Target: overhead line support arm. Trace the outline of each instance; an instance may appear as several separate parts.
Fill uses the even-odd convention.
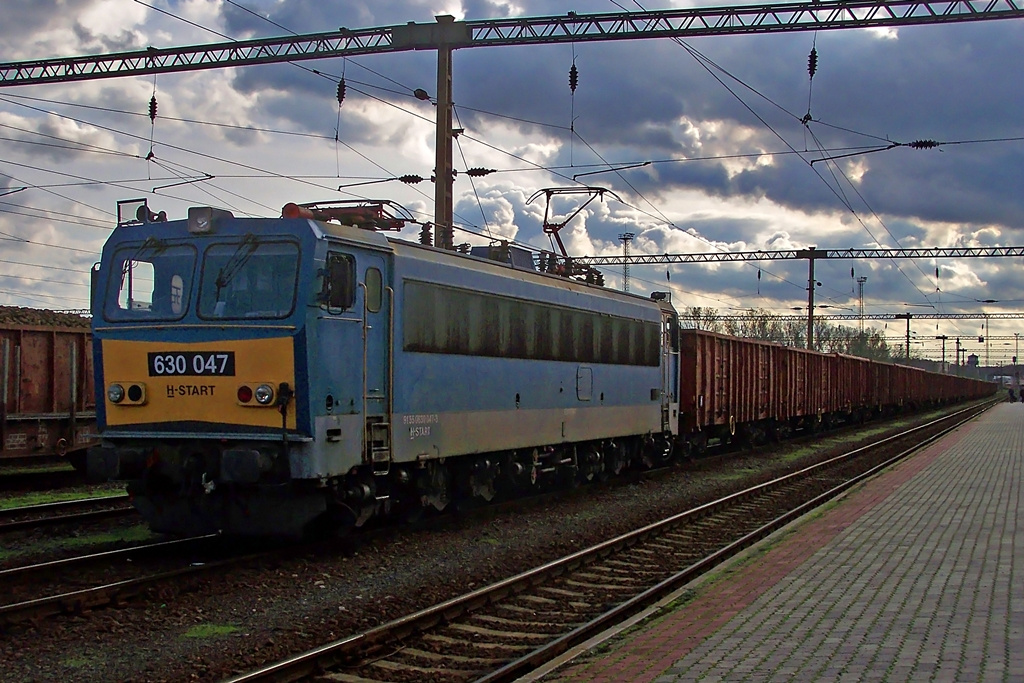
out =
[[[444,28],[434,24],[415,24],[357,29],[342,28],[338,31],[170,48],[156,48],[99,55],[0,63],[0,86],[40,84],[286,62],[438,48],[442,43],[454,48],[659,38],[689,38],[701,36],[936,24],[1024,17],[1020,0],[822,0],[813,4],[802,2],[591,14],[574,13],[558,16],[491,19],[454,22],[454,27]],[[451,41],[451,30],[463,31],[466,37]],[[435,32],[424,36],[418,27],[428,27]]]

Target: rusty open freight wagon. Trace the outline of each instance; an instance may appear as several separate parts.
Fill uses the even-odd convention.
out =
[[[0,314],[0,463],[25,462],[52,456],[66,457],[74,464],[84,456],[84,449],[95,442],[95,400],[91,334],[87,320],[75,316],[31,309],[1,308]]]

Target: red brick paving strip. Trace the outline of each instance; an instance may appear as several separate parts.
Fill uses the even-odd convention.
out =
[[[613,642],[612,651],[585,657],[549,675],[545,680],[560,683],[620,683],[624,681],[648,683],[661,674],[832,540],[852,523],[883,501],[973,429],[977,423],[972,422],[893,469],[874,478],[846,496],[838,506],[800,526],[797,532],[779,542],[760,558],[735,569],[729,569],[715,582],[690,602],[639,631]]]

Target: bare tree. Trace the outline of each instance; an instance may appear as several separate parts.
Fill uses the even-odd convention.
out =
[[[721,320],[717,310],[709,307],[689,307],[681,317],[682,324],[696,329],[723,333],[735,336],[761,340],[802,348],[806,347],[806,323],[801,320],[784,320],[768,310],[750,308],[743,320]],[[861,332],[849,327],[835,325],[817,318],[814,322],[814,349],[825,353],[840,353],[878,360],[891,361],[895,354],[879,332]]]

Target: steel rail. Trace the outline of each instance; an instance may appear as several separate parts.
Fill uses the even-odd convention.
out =
[[[113,504],[128,500],[128,494],[116,494],[114,495],[79,499],[0,509],[0,520],[6,520],[26,515],[47,514],[43,517],[34,517],[6,522],[0,521],[0,534],[35,527],[66,523],[82,522],[124,515],[131,512],[133,508],[120,506],[111,508],[68,514],[64,514],[82,508]],[[63,513],[53,515],[48,513]]]
[[[567,634],[483,677],[476,679],[473,683],[505,683],[536,669],[572,648],[588,640],[682,587],[721,563],[769,536],[804,515],[827,503],[836,497],[940,439],[993,406],[996,402],[967,409],[968,416],[917,444],[792,509],[688,567]],[[863,450],[874,448],[877,443],[840,456],[834,460],[845,459]],[[899,439],[915,430],[890,437]],[[941,420],[949,420],[950,415]]]
[[[9,604],[0,606],[0,625],[13,623],[65,613],[74,613],[112,603],[138,594],[151,585],[189,574],[196,574],[266,556],[265,552],[209,562],[200,565],[192,564],[181,568],[150,575],[127,579],[89,588]],[[217,538],[219,534],[208,535],[153,544],[8,569],[0,572],[0,579],[7,579],[15,576],[57,569],[65,569],[80,564],[135,554],[142,554],[210,541]]]
[[[209,534],[201,536],[163,541],[78,556],[14,567],[0,570],[0,580],[6,580],[24,574],[37,574],[58,569],[66,569],[103,560],[115,560],[121,558],[127,558],[165,550],[217,538],[220,534]]]
[[[807,476],[811,473],[852,458],[864,452],[969,413],[965,422],[996,403],[992,402],[972,406],[817,464],[683,512],[522,573],[374,628],[228,679],[225,683],[254,683],[258,681],[296,681],[352,658],[358,653],[374,652],[406,636],[452,620],[482,606],[495,603],[555,576],[560,575],[679,525],[733,505],[742,500]],[[656,592],[652,587],[614,609],[614,616],[602,616],[549,643],[544,655],[527,655],[508,664],[489,675],[521,675],[543,657],[559,654],[597,630],[650,602]],[[691,577],[719,563],[728,556],[727,549],[733,554],[762,538],[772,529],[783,525],[812,508],[806,502],[794,511],[782,516],[786,521],[767,524],[686,569]],[[658,584],[658,595],[670,585],[675,585],[680,579],[673,577]],[[899,455],[903,457],[923,446],[919,444]],[[869,471],[875,472],[892,464],[888,462]],[[846,490],[852,483],[832,490]],[[819,495],[815,507],[825,500]],[[933,437],[921,443],[930,443],[939,437]]]
[[[112,502],[129,499],[127,494],[113,494],[105,496],[100,496],[36,504],[24,506],[0,509],[0,519],[21,514],[28,514],[40,512],[65,511],[98,503]]]
[[[64,524],[79,524],[113,518],[130,516],[136,513],[134,507],[119,507],[62,515],[13,521],[13,522],[0,523],[0,534],[29,529]]]

